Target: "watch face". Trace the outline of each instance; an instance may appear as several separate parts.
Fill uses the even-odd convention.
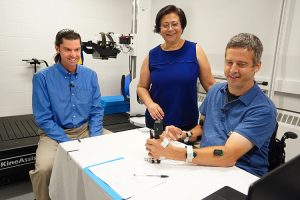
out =
[[[187,131],[186,133],[188,137],[191,137],[192,135],[191,131]]]
[[[202,126],[204,125],[204,120],[202,119],[199,120],[199,125]]]

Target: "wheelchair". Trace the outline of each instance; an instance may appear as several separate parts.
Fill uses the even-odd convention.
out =
[[[285,163],[285,149],[286,145],[285,140],[288,139],[295,139],[298,137],[296,133],[292,132],[285,132],[283,136],[282,136],[280,140],[277,137],[278,123],[276,123],[276,126],[269,144],[269,152],[268,156],[269,166],[269,171],[270,171],[274,169],[284,163]]]

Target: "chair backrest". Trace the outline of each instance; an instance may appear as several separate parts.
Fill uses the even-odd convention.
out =
[[[277,138],[278,123],[276,121],[276,126],[274,131],[270,140],[269,147],[268,159],[269,163],[269,171],[270,171],[277,167],[285,162],[285,149],[284,151],[285,146],[285,142],[278,139]]]

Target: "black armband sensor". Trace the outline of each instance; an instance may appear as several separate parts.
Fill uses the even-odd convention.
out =
[[[221,149],[216,149],[213,151],[213,155],[216,156],[223,156],[224,154],[223,150]]]

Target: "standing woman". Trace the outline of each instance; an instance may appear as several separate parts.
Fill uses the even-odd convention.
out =
[[[198,76],[203,88],[207,91],[215,83],[207,57],[203,50],[198,44],[182,39],[181,36],[187,24],[186,18],[183,10],[173,5],[168,5],[163,8],[157,13],[154,32],[160,34],[164,40],[164,43],[159,45],[151,50],[144,60],[142,65],[139,83],[137,87],[138,94],[145,104],[147,108],[145,116],[146,120],[146,126],[153,129],[154,120],[163,120],[164,126],[171,125],[179,126],[183,130],[190,130],[196,125],[199,115],[197,101],[197,80]]]

